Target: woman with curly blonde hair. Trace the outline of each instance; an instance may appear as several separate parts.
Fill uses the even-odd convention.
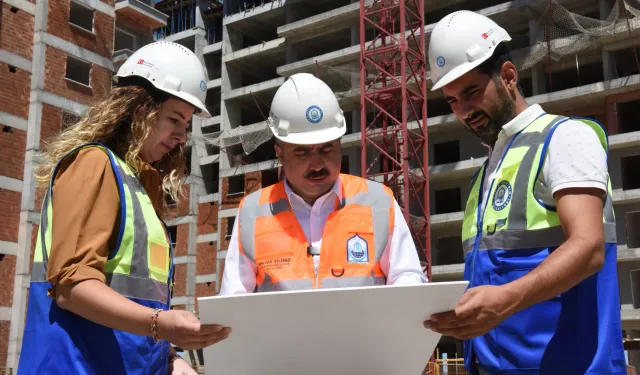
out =
[[[168,42],[156,42],[141,48],[124,63],[114,78],[116,85],[104,100],[91,107],[85,118],[59,135],[50,142],[36,171],[37,182],[46,189],[34,257],[24,338],[18,370],[19,374],[196,374],[180,357],[170,344],[186,349],[204,348],[226,338],[231,329],[217,325],[202,325],[191,312],[170,309],[174,263],[170,237],[162,219],[170,214],[166,197],[178,201],[185,174],[184,146],[192,116],[211,117],[205,106],[206,90],[204,70],[198,58],[183,46]]]

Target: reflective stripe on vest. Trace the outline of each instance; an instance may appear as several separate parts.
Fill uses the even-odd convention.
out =
[[[110,254],[105,266],[106,284],[123,296],[136,299],[168,303],[170,296],[170,284],[173,268],[173,257],[163,224],[156,214],[151,201],[133,173],[123,161],[105,147],[97,144],[88,144],[75,149],[64,157],[71,155],[86,147],[97,147],[107,153],[119,185],[121,218],[118,244],[115,250]],[[43,200],[40,228],[37,239],[31,281],[36,282],[46,282],[46,267],[51,244],[51,229],[52,207],[51,200],[52,187],[51,184]],[[50,181],[53,182],[58,168],[57,166]]]
[[[534,248],[545,248],[559,246],[566,238],[561,226],[558,215],[554,207],[547,207],[533,195],[535,181],[541,172],[547,148],[554,130],[569,118],[546,115],[535,121],[513,138],[496,170],[496,178],[491,184],[484,213],[479,216],[479,202],[486,164],[482,167],[472,183],[464,217],[462,238],[465,255],[472,251],[476,245],[478,250],[500,249],[507,250]],[[605,242],[616,243],[616,231],[613,212],[611,184],[609,180],[608,192],[603,206],[603,223]],[[606,150],[606,136],[597,123],[583,120],[588,125],[595,130]],[[477,237],[479,224],[482,235]]]
[[[333,235],[327,229],[336,223],[341,212],[346,212],[357,207],[365,207],[370,210],[373,238],[374,254],[369,263],[374,269],[366,275],[340,275],[346,271],[339,264],[327,274],[318,276],[322,288],[337,288],[368,285],[383,285],[387,282],[383,274],[374,270],[379,268],[379,261],[387,245],[393,221],[393,195],[381,184],[351,176],[340,176],[344,192],[349,191],[349,183],[357,179],[356,184],[364,182],[362,186],[366,186],[366,191],[359,191],[352,195],[346,194],[337,207],[337,211],[328,218],[325,228],[320,259],[331,256],[333,251],[344,251],[345,263],[347,256],[347,243],[340,249],[326,249]],[[256,265],[256,254],[261,249],[256,249],[257,225],[258,221],[279,216],[281,221],[290,220],[293,214],[287,198],[284,195],[284,181],[279,184],[260,190],[247,196],[242,203],[239,211],[240,243],[241,252]],[[264,272],[264,277],[255,290],[259,292],[312,289],[315,281],[313,277],[294,277],[284,280],[274,280],[268,272]],[[298,238],[301,230],[296,220],[295,224],[283,229],[289,238]],[[347,225],[354,227],[350,233],[367,232],[365,223],[362,228],[358,228],[358,223],[352,222]],[[275,198],[265,201],[264,197]],[[312,262],[311,255],[308,261]]]

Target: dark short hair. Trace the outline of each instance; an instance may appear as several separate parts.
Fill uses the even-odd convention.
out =
[[[506,44],[503,42],[498,44],[491,57],[476,68],[480,73],[488,75],[495,79],[499,77],[502,66],[507,62],[514,63],[509,50]],[[517,84],[517,88],[520,94],[524,97],[524,92],[519,80],[518,80]]]

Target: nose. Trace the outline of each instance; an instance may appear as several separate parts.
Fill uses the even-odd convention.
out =
[[[186,129],[182,127],[180,127],[174,134],[174,138],[180,143],[186,143],[187,139],[188,141],[187,136]]]
[[[463,118],[466,119],[470,116],[475,112],[475,108],[472,107],[468,102],[464,101],[460,101],[459,103],[460,113]]]
[[[314,151],[310,153],[310,169],[315,170],[315,171],[320,170],[324,168],[324,164],[323,159],[319,153]]]

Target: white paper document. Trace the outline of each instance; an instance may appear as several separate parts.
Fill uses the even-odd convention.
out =
[[[466,281],[404,286],[385,286],[323,290],[259,293],[255,294],[198,298],[200,320],[204,324],[220,324],[231,327],[233,331],[228,339],[204,349],[205,375],[421,375],[441,336],[423,327],[423,323],[431,314],[453,310],[467,287]]]

